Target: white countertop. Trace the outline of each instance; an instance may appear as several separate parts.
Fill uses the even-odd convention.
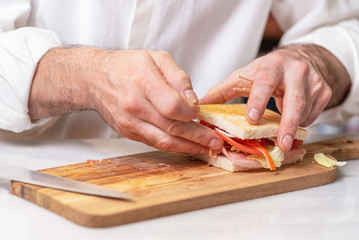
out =
[[[84,239],[88,240],[111,239],[207,239],[258,239],[262,240],[279,239],[359,239],[359,159],[348,161],[348,164],[340,168],[336,181],[330,184],[318,187],[251,200],[195,211],[111,228],[95,229],[83,227],[69,221],[58,215],[9,193],[9,182],[0,179],[0,240],[55,239]],[[88,159],[100,159],[154,150],[142,144],[124,139],[93,139],[89,140],[42,141],[26,141],[0,142],[0,163],[6,163],[36,170],[86,161]],[[310,141],[326,139],[333,136],[312,136]],[[359,134],[353,137],[359,138]]]

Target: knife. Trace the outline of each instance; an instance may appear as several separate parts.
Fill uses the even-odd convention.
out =
[[[97,185],[79,181],[61,177],[39,172],[23,168],[0,163],[0,178],[11,180],[47,187],[68,191],[73,192],[104,197],[110,198],[121,199],[133,199],[134,196]]]

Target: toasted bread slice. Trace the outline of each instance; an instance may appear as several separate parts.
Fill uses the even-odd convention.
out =
[[[277,113],[268,109],[266,109],[264,114],[259,124],[253,125],[247,121],[245,116],[246,104],[210,104],[208,105],[200,105],[199,119],[207,122],[214,125],[223,130],[233,135],[238,138],[243,139],[255,139],[277,137],[277,133],[279,128],[281,116]],[[302,140],[306,140],[307,134],[307,130],[299,127],[298,128],[295,139]]]

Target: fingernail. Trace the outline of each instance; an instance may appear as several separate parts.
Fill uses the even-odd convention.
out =
[[[198,98],[194,91],[192,89],[188,89],[184,91],[184,93],[186,97],[191,103],[196,104],[198,103]]]
[[[215,138],[213,138],[210,142],[208,147],[211,149],[215,150],[219,150],[221,147],[221,141]]]
[[[215,158],[217,158],[218,150],[214,150],[210,149],[208,153],[210,157]]]
[[[282,143],[287,150],[290,150],[292,146],[293,141],[293,137],[289,135],[285,135],[282,139]]]
[[[251,108],[248,113],[248,116],[251,121],[255,122],[259,121],[259,116],[260,118],[259,111],[255,108]]]

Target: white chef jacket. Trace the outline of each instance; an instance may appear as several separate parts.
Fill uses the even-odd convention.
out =
[[[247,64],[257,56],[267,19],[271,12],[285,33],[281,41],[282,45],[293,43],[316,43],[328,49],[341,60],[349,73],[353,86],[349,96],[343,104],[322,114],[321,120],[339,125],[354,114],[359,114],[359,26],[358,22],[359,12],[359,1],[325,0],[190,0],[0,0],[0,122],[1,136],[14,136],[25,135],[41,138],[75,138],[112,137],[118,135],[93,111],[80,111],[34,123],[30,119],[28,113],[28,99],[32,78],[38,62],[50,48],[66,45],[79,44],[105,48],[128,49],[148,49],[168,51],[173,57],[177,64],[187,72],[191,78],[195,92],[200,97],[204,96],[208,89],[222,81],[233,71]]]

